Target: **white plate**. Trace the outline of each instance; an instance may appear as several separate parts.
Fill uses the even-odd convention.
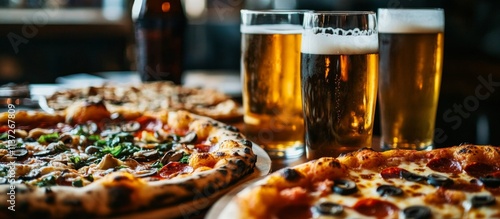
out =
[[[263,176],[247,181],[234,188],[217,201],[210,209],[206,215],[205,219],[238,218],[239,212],[237,206],[232,206],[237,204],[233,201],[232,201],[235,196],[244,189],[253,184],[257,181],[262,179],[266,176]]]

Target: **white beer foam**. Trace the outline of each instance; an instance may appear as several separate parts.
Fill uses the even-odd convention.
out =
[[[301,34],[303,30],[303,29],[302,25],[284,24],[278,24],[274,25],[270,24],[265,24],[267,25],[257,25],[247,26],[241,25],[240,28],[241,33],[252,34]]]
[[[378,53],[378,34],[375,32],[365,32],[357,30],[362,34],[347,35],[343,34],[331,34],[324,31],[317,33],[317,30],[309,29],[302,34],[302,42],[301,51],[302,53],[315,54],[329,55],[333,54],[337,55],[341,54],[344,55],[365,54]],[[332,31],[338,32],[338,30],[334,30]]]
[[[444,11],[440,9],[378,9],[378,15],[379,33],[433,33],[444,32]]]

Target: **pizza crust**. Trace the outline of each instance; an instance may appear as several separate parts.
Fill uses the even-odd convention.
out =
[[[53,125],[64,121],[64,113],[48,114],[43,112],[37,111],[17,111],[13,114],[16,118],[8,118],[12,115],[7,112],[0,113],[0,124],[9,124],[13,123],[8,120],[15,122],[15,127],[19,128],[20,127],[41,127]]]

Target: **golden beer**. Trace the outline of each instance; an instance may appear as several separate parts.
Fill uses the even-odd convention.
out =
[[[304,150],[303,145],[304,136],[300,82],[300,63],[301,25],[262,25],[256,28],[242,28],[242,74],[245,133],[246,137],[260,145],[273,157],[294,157],[302,155]]]
[[[301,57],[301,71],[304,117],[306,133],[305,141],[308,160],[326,156],[336,156],[342,153],[356,150],[363,147],[371,147],[372,141],[372,134],[377,92],[378,67],[377,38],[376,34],[371,36],[330,36],[312,35],[310,40],[308,36],[303,35],[303,41],[309,40],[309,44],[303,42]],[[345,42],[340,44],[337,42]]]
[[[437,24],[433,26],[433,16],[429,15],[416,16],[419,12],[418,10],[402,11],[404,17],[409,14],[410,18],[400,18],[389,11],[385,11],[379,21],[381,26],[379,35],[380,49],[380,65],[379,98],[381,117],[382,145],[383,149],[415,149],[419,150],[431,148],[433,144],[435,120],[441,81],[444,37],[442,19],[442,12],[434,15]],[[405,24],[406,28],[392,29],[403,24],[392,23],[409,22]],[[427,26],[413,27],[422,22]],[[422,21],[422,17],[431,19]],[[410,16],[415,12],[415,19]]]

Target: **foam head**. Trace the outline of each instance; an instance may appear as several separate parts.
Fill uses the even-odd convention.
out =
[[[304,28],[300,25],[288,24],[268,24],[264,25],[241,25],[240,28],[241,33],[248,34],[301,34],[303,29]]]
[[[337,29],[325,28],[320,31],[313,29],[304,30],[302,37],[302,41],[301,52],[310,54],[335,55],[343,55],[366,54],[378,53],[378,37],[377,32],[364,32],[357,29],[346,35],[346,31]]]
[[[444,11],[441,9],[378,9],[378,15],[379,33],[433,33],[444,32]]]

